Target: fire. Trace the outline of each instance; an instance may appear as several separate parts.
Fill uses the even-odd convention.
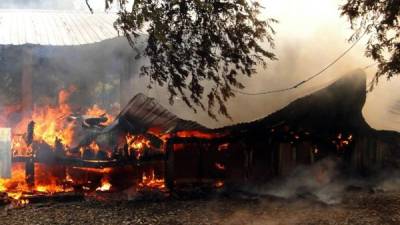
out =
[[[31,116],[23,118],[13,129],[14,134],[12,142],[14,153],[18,155],[29,155],[29,149],[26,142],[26,138],[22,134],[26,133],[28,124],[32,121],[34,121],[34,141],[45,143],[54,149],[56,145],[57,139],[64,147],[70,147],[74,145],[75,131],[77,125],[75,121],[67,120],[68,116],[73,115],[73,110],[69,103],[70,96],[77,89],[73,86],[69,88],[61,90],[58,95],[58,102],[55,106],[50,104],[43,106],[35,106]],[[93,105],[92,107],[86,110],[86,115],[99,117],[103,116],[107,118],[107,121],[101,125],[107,125],[113,122],[114,118],[103,109],[102,109],[97,105]]]
[[[179,131],[173,134],[165,134],[161,136],[161,139],[166,140],[174,136],[182,138],[196,138],[209,139],[220,138],[228,135],[228,133],[208,133],[200,131],[194,130],[187,130],[185,131]]]
[[[96,154],[100,151],[100,148],[98,144],[94,141],[93,140],[89,146],[89,147],[93,152],[94,150],[95,155]]]
[[[218,151],[224,151],[228,149],[229,149],[229,143],[225,143],[218,146]]]
[[[226,166],[220,163],[215,163],[215,167],[219,170],[225,170],[226,168],[224,167]]]
[[[224,182],[219,180],[220,181],[216,181],[214,185],[216,188],[222,188],[224,186]]]
[[[351,134],[350,133],[347,137],[341,133],[339,133],[336,138],[336,139],[332,141],[333,143],[334,144],[335,144],[338,151],[343,151],[345,150],[347,146],[351,144],[353,140],[353,135]]]
[[[10,197],[17,199],[20,198],[17,196],[21,195],[21,193],[29,190],[29,188],[25,181],[25,169],[23,164],[14,164],[12,167],[12,178],[10,179],[0,179],[0,192],[6,192],[8,193]]]
[[[18,201],[18,203],[23,205],[28,203],[27,200],[20,199],[24,196],[24,193],[31,193],[38,192],[42,193],[51,194],[62,192],[69,192],[73,191],[72,188],[65,188],[57,184],[57,178],[53,177],[47,177],[46,183],[41,183],[37,182],[32,188],[28,186],[25,180],[25,169],[23,164],[19,163],[20,164],[14,164],[12,168],[12,179],[0,179],[0,192],[6,192],[9,197],[15,200],[21,200],[21,202]],[[44,170],[39,170],[42,171]]]
[[[22,135],[15,135],[14,137],[13,135],[11,146],[12,146],[13,154],[14,155],[30,155],[32,150],[31,151],[31,147],[27,146],[24,140]]]
[[[142,178],[142,182],[137,185],[141,188],[145,188],[145,187],[153,189],[164,189],[165,187],[165,180],[163,179],[157,179],[155,175],[154,170],[151,170],[150,174],[148,175],[145,174],[147,173],[143,173]]]
[[[12,127],[13,134],[12,135],[11,145],[14,156],[33,156],[35,146],[29,144],[34,143],[46,144],[54,151],[58,145],[61,145],[67,150],[74,145],[75,131],[77,124],[75,120],[66,119],[73,114],[73,109],[69,102],[71,95],[77,89],[72,86],[68,88],[61,90],[58,95],[57,104],[49,104],[42,106],[35,106],[30,115],[26,114],[19,123]],[[5,192],[13,198],[18,199],[25,193],[35,193],[35,192],[52,194],[60,192],[69,192],[74,190],[70,187],[65,187],[66,183],[74,183],[68,173],[65,178],[54,176],[48,171],[53,169],[53,167],[49,168],[41,165],[35,164],[35,184],[31,187],[27,185],[25,174],[25,165],[21,163],[17,163],[12,166],[12,179],[0,179],[0,192]],[[86,110],[87,115],[94,116],[103,116],[108,119],[107,123],[112,122],[114,118],[96,104],[94,106]],[[99,145],[93,141],[88,147],[92,151],[96,153],[100,151]],[[101,189],[107,189],[108,185],[105,182]],[[27,126],[30,125],[33,131],[31,134]],[[82,156],[85,149],[83,146],[80,150]]]
[[[55,184],[56,183],[51,183],[53,184],[43,185],[39,185],[35,186],[34,190],[37,192],[40,192],[49,194],[53,194],[63,192],[70,192],[74,190],[71,188],[66,189],[60,186]]]
[[[75,124],[65,120],[66,117],[73,113],[68,101],[70,96],[75,89],[74,87],[69,87],[71,88],[61,90],[58,95],[58,105],[48,105],[41,107],[36,107],[33,109],[31,117],[24,117],[19,124],[15,127],[14,131],[18,134],[25,133],[28,125],[31,121],[35,121],[34,132],[34,140],[38,142],[43,142],[54,148],[57,139],[64,145],[69,146],[73,145],[74,131]],[[14,152],[15,151],[22,155],[27,155],[27,145],[23,139],[14,134],[13,141]]]
[[[34,192],[39,192],[49,194],[53,194],[63,192],[72,192],[73,188],[64,185],[68,178],[68,174],[64,173],[60,174],[57,173],[60,171],[60,167],[55,167],[42,164],[35,164],[35,183],[33,189]]]
[[[110,190],[112,186],[110,182],[109,183],[109,179],[108,176],[104,176],[101,181],[101,186],[96,189],[96,191],[104,192],[109,191],[110,191]]]
[[[85,147],[80,147],[79,149],[80,157],[82,158],[84,154],[85,149],[83,148]]]
[[[138,159],[142,156],[144,151],[146,148],[150,148],[150,141],[143,136],[139,135],[135,136],[130,134],[127,134],[125,138],[126,139],[126,143],[128,147],[129,154],[132,155],[134,152],[137,160]]]
[[[29,204],[29,200],[23,198],[23,194],[21,193],[8,193],[8,197],[10,197],[12,199],[11,204],[12,202],[12,207],[17,208],[24,207],[24,206]]]
[[[108,120],[100,125],[109,125],[113,122],[115,118],[111,115],[107,113],[104,109],[100,108],[99,106],[95,104],[90,108],[87,110],[85,114],[90,116],[101,117],[106,117],[107,119]]]
[[[96,173],[105,174],[109,174],[112,170],[112,168],[91,168],[77,167],[73,167],[73,169],[78,170],[89,172]]]

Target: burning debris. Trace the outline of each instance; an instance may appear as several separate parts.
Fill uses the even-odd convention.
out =
[[[69,103],[69,98],[76,89],[73,87],[59,91],[58,100],[56,105],[35,106],[31,115],[22,118],[20,122],[10,129],[2,129],[1,137],[8,143],[1,143],[3,156],[7,157],[9,152],[9,163],[13,162],[13,166],[2,169],[2,179],[0,179],[0,192],[5,193],[14,201],[25,204],[25,197],[35,195],[55,195],[67,193],[85,193],[119,191],[134,185],[138,191],[145,189],[152,189],[165,190],[164,167],[159,165],[163,163],[164,155],[164,144],[171,134],[160,132],[178,130],[182,127],[201,127],[192,122],[181,120],[154,102],[140,94],[134,97],[125,110],[116,117],[109,114],[97,105],[81,110],[84,113],[76,112]],[[146,103],[151,104],[151,110],[145,115],[135,114],[132,108],[140,106],[146,109]],[[182,136],[193,134],[183,132],[175,135]],[[193,135],[202,135],[201,131],[195,131]],[[141,123],[135,123],[140,119]],[[7,163],[1,164],[7,167]],[[127,173],[132,175],[127,177]]]
[[[221,179],[224,183],[255,184],[264,183],[282,176],[287,176],[293,173],[297,167],[312,164],[326,158],[333,158],[343,162],[340,169],[348,174],[357,174],[368,175],[390,165],[400,165],[395,159],[390,156],[395,154],[400,137],[394,132],[377,131],[369,127],[362,115],[362,110],[366,97],[366,79],[364,73],[359,71],[354,74],[345,76],[326,88],[299,99],[293,102],[284,108],[264,118],[250,123],[245,123],[214,130],[213,134],[226,134],[224,135],[215,135],[210,138],[206,136],[180,136],[170,137],[166,145],[167,163],[170,167],[170,171],[166,171],[166,180],[167,186],[178,186],[187,182],[213,182],[216,187]],[[185,161],[191,159],[189,163]]]
[[[295,101],[285,108],[263,119],[254,122],[213,130],[208,129],[194,122],[182,120],[165,109],[154,100],[141,94],[136,95],[118,115],[111,115],[97,105],[76,111],[69,103],[69,98],[75,90],[74,86],[59,92],[57,105],[36,106],[29,117],[23,117],[20,122],[10,129],[0,129],[1,139],[2,157],[13,163],[12,167],[1,168],[0,191],[17,204],[22,205],[27,204],[28,196],[44,195],[48,196],[68,193],[84,195],[118,192],[134,188],[136,192],[156,190],[162,192],[172,191],[189,184],[205,185],[217,189],[233,184],[264,183],[277,177],[289,175],[299,166],[312,164],[328,157],[341,158],[347,169],[362,170],[384,164],[386,155],[391,153],[393,139],[398,140],[398,136],[372,130],[361,117],[361,110],[365,96],[365,77],[357,75],[343,78],[325,89]],[[369,152],[365,154],[366,145]]]

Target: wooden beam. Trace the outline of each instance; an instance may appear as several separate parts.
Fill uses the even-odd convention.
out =
[[[167,188],[171,191],[174,189],[175,183],[175,179],[174,172],[175,168],[174,152],[174,143],[170,141],[169,140],[166,144],[166,150],[165,148],[166,153],[165,164],[165,183]]]
[[[75,167],[90,168],[104,168],[117,167],[131,165],[141,165],[149,163],[152,163],[156,161],[163,161],[166,157],[162,154],[157,154],[159,155],[154,155],[147,159],[139,160],[135,161],[121,160],[82,160],[82,159],[66,157],[62,158],[53,158],[46,161],[42,160],[34,159],[34,163],[40,163],[48,165],[58,165]],[[30,156],[13,156],[13,163],[22,162],[28,162],[32,161]]]
[[[27,183],[29,187],[33,187],[35,184],[35,169],[34,162],[35,164],[33,157],[29,157],[25,162],[25,177],[26,183]]]

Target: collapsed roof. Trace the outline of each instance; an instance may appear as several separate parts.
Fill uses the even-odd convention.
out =
[[[359,134],[366,134],[377,133],[377,131],[371,128],[364,118],[362,112],[366,99],[366,75],[364,71],[358,70],[344,76],[339,79],[327,87],[292,102],[284,108],[261,119],[247,123],[243,123],[218,129],[219,130],[228,130],[234,133],[242,134],[247,132],[251,135],[261,135],[261,131],[270,129],[273,127],[286,124],[295,129],[313,132],[321,136],[334,134],[338,132],[343,132],[347,131]],[[394,135],[397,132],[386,132],[386,135],[390,133]],[[383,132],[378,133],[383,135]]]
[[[155,131],[159,133],[163,134],[185,130],[199,130],[204,131],[209,129],[193,121],[185,120],[181,119],[176,115],[169,111],[160,104],[153,98],[150,98],[141,93],[139,93],[133,97],[130,101],[122,110],[118,117],[117,116],[119,123],[128,122],[133,130],[137,132],[145,132],[151,130]]]
[[[128,121],[133,125],[147,129],[154,128],[159,128],[161,133],[165,133],[183,130],[193,130],[212,131],[216,132],[227,131],[231,133],[241,133],[245,132],[256,133],[261,130],[284,124],[289,124],[305,130],[328,134],[335,133],[339,130],[351,130],[361,133],[373,130],[365,120],[362,114],[362,109],[365,103],[366,97],[366,74],[362,71],[356,71],[352,73],[344,76],[327,87],[294,101],[284,108],[261,119],[251,122],[238,124],[217,129],[211,130],[195,122],[183,120],[167,110],[153,99],[141,94],[136,95],[121,112],[119,117]]]

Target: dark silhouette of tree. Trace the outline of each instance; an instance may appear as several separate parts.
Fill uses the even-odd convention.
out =
[[[341,6],[341,13],[348,18],[355,32],[351,39],[354,40],[366,33],[369,37],[366,49],[366,56],[371,58],[377,62],[378,68],[375,78],[370,87],[372,89],[381,76],[386,76],[388,79],[399,74],[400,70],[400,26],[399,22],[400,10],[400,0],[347,0],[347,3]]]
[[[225,104],[227,100],[234,96],[233,88],[245,88],[238,79],[241,76],[250,76],[255,73],[258,63],[266,67],[266,60],[276,60],[275,55],[265,48],[274,48],[273,36],[275,32],[271,26],[276,20],[272,19],[263,20],[259,18],[261,7],[257,1],[245,0],[135,0],[132,8],[127,9],[127,0],[106,0],[107,7],[114,2],[118,2],[121,9],[115,25],[128,39],[132,46],[135,46],[135,42],[143,30],[147,37],[147,43],[142,55],[148,58],[150,63],[141,68],[141,75],[150,77],[149,89],[155,84],[162,86],[166,85],[170,94],[170,103],[174,104],[174,98],[179,97],[193,110],[200,108],[207,111],[211,117],[216,118],[218,114],[230,117]],[[262,41],[266,43],[265,47],[261,46]],[[204,97],[208,103],[203,102]]]

